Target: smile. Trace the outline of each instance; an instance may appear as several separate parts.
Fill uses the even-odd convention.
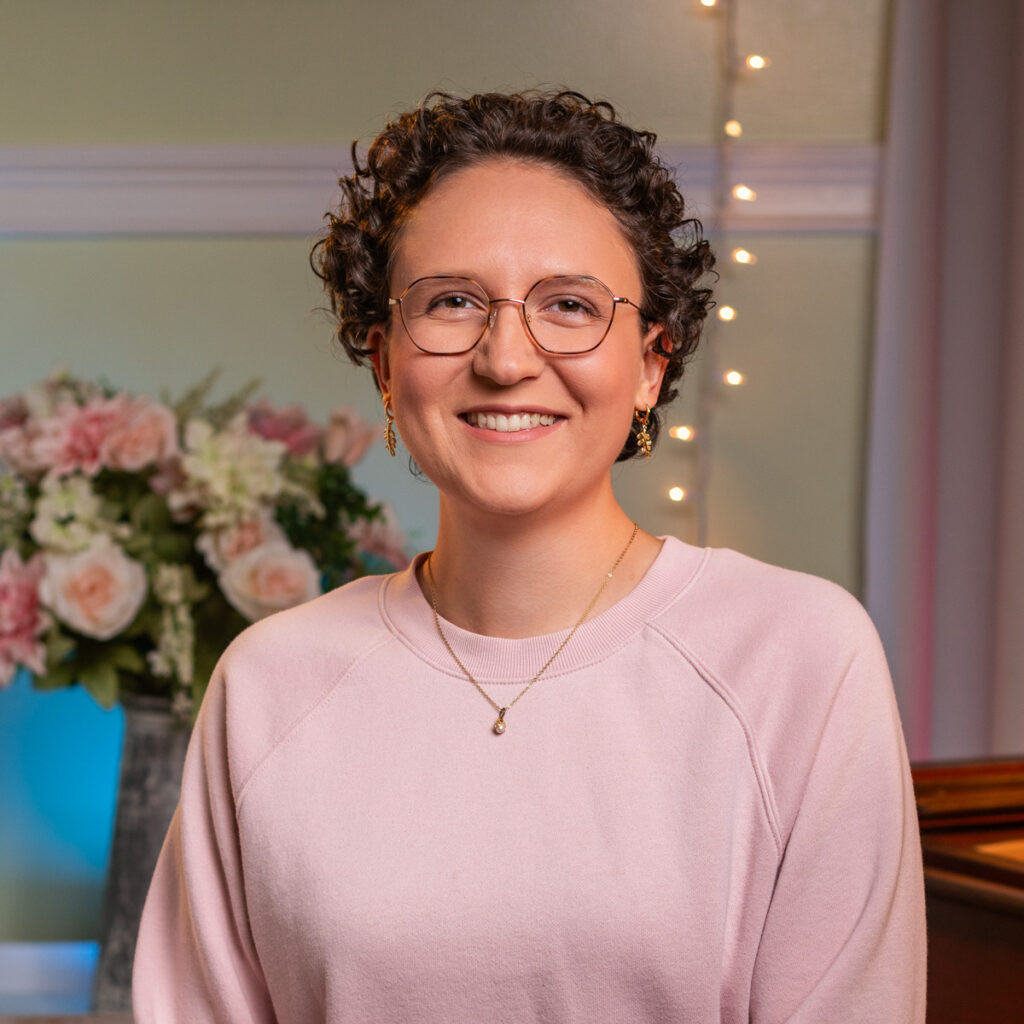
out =
[[[479,428],[506,433],[524,431],[543,426],[553,425],[559,417],[551,414],[542,414],[525,412],[509,414],[493,412],[471,412],[464,415],[465,420],[470,424]]]

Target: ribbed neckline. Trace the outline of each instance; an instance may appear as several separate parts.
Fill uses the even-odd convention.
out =
[[[659,554],[633,590],[614,605],[582,625],[544,675],[555,678],[599,662],[625,644],[696,579],[710,551],[688,545],[674,537],[665,537]],[[566,636],[568,630],[522,639],[494,638],[465,630],[441,617],[442,626],[454,650],[481,684],[521,686],[537,672]],[[433,619],[433,613],[416,580],[416,568],[427,555],[421,553],[405,571],[386,577],[380,589],[380,612],[389,630],[420,658],[444,674],[465,679],[440,640]]]

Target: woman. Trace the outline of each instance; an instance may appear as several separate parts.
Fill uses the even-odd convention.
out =
[[[441,494],[436,547],[396,576],[365,579],[251,627],[224,655],[204,703],[186,766],[182,799],[157,868],[143,920],[134,972],[137,1022],[494,1021],[923,1021],[923,895],[914,803],[891,686],[876,634],[858,604],[837,586],[724,551],[703,550],[643,532],[618,507],[609,480],[614,461],[647,453],[710,303],[702,282],[713,261],[648,135],[623,126],[609,106],[564,93],[435,98],[387,127],[343,187],[341,204],[315,254],[350,355],[371,364],[385,404],[389,448],[398,436]]]

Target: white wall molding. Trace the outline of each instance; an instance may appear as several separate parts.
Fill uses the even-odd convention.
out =
[[[338,147],[302,146],[108,146],[58,147],[0,147],[0,237],[59,237],[149,235],[315,235],[321,228],[322,218],[336,191],[335,181],[351,167],[348,150]],[[870,231],[876,228],[880,148],[874,145],[774,145],[744,144],[733,147],[731,179],[756,189],[759,198],[753,203],[732,202],[720,226],[745,232]],[[718,152],[713,146],[671,146],[662,150],[666,161],[679,169],[679,179],[693,211],[710,222]]]

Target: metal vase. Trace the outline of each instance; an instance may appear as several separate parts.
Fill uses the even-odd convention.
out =
[[[141,914],[155,865],[178,800],[189,731],[170,711],[170,702],[158,698],[127,696],[122,701],[124,712],[124,733],[115,821],[104,898],[100,954],[92,991],[93,1009],[104,1012],[130,1012],[132,968]]]

